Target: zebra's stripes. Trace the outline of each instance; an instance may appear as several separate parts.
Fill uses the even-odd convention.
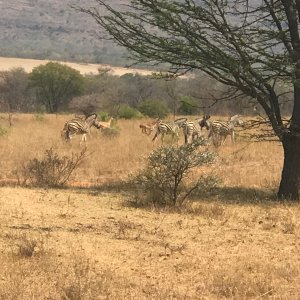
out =
[[[217,146],[224,145],[226,139],[229,134],[231,137],[232,143],[235,143],[235,126],[239,125],[243,125],[243,121],[241,120],[239,115],[235,115],[228,120],[230,121],[215,121],[209,122],[207,119],[201,124],[205,124],[205,126],[209,127],[209,132],[208,139],[212,138],[214,145]]]
[[[66,141],[70,141],[75,135],[82,135],[82,137],[81,142],[86,141],[86,137],[89,132],[91,127],[93,126],[97,128],[98,129],[100,128],[99,121],[97,121],[97,114],[92,114],[88,116],[87,116],[85,120],[79,119],[73,119],[66,122],[63,129],[63,135]]]
[[[190,136],[192,138],[192,142],[195,138],[196,136],[198,139],[201,134],[201,129],[200,125],[198,121],[187,121],[183,123],[182,127],[185,140],[185,144],[187,144],[189,141]]]
[[[176,136],[176,137],[178,141],[179,128],[181,128],[186,121],[188,119],[184,118],[181,118],[183,119],[178,119],[173,122],[166,122],[158,121],[157,125],[157,129],[155,134],[152,140],[153,141],[161,134],[162,137],[162,141],[163,143],[164,135],[169,135]]]

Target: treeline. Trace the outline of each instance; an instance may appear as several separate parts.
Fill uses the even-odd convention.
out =
[[[50,63],[36,67],[31,73],[26,73],[23,68],[12,69],[8,71],[0,72],[0,112],[16,112],[81,113],[100,112],[104,115],[111,115],[124,118],[137,118],[142,116],[157,117],[163,118],[169,114],[180,115],[190,115],[215,114],[220,115],[245,114],[250,115],[259,112],[260,108],[253,105],[250,99],[238,95],[232,90],[203,75],[195,76],[182,79],[160,79],[156,76],[142,76],[138,74],[127,74],[119,77],[108,74],[108,70],[100,69],[98,75],[82,75],[71,67],[57,63]],[[284,112],[288,113],[292,109],[287,94],[283,100]]]

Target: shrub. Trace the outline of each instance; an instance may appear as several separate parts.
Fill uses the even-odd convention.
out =
[[[8,132],[9,131],[5,128],[0,126],[0,137],[6,135]]]
[[[35,114],[34,115],[34,120],[39,121],[41,122],[45,120],[45,113],[46,111],[44,106],[39,105],[36,110]]]
[[[145,115],[154,118],[163,118],[167,116],[169,112],[169,110],[166,104],[160,100],[146,100],[142,102],[141,102],[139,106],[139,111]]]
[[[51,147],[50,149],[46,150],[44,156],[41,160],[35,158],[29,161],[23,168],[23,176],[25,177],[24,184],[28,179],[31,184],[36,186],[43,187],[58,187],[62,186],[67,182],[74,171],[75,171],[86,156],[86,148],[78,154],[73,154],[69,157],[65,156],[60,157]]]
[[[100,120],[105,122],[109,120],[110,116],[109,113],[105,112],[100,112],[98,115],[98,116]]]
[[[43,122],[45,119],[45,114],[43,113],[35,113],[34,116],[34,120],[36,121]]]
[[[196,114],[200,111],[199,110],[196,106],[197,102],[196,104],[195,100],[188,96],[183,96],[185,97],[181,97],[180,101],[180,105],[178,110],[179,112],[180,113],[186,115],[191,115]]]
[[[18,245],[18,252],[17,252],[20,257],[31,257],[33,256],[38,245],[38,243],[35,239],[31,239],[27,237],[24,235],[18,242],[17,247]]]
[[[143,201],[157,205],[170,206],[181,205],[192,193],[194,191],[203,187],[203,177],[200,177],[197,182],[188,183],[187,180],[190,171],[195,168],[212,162],[215,156],[214,154],[207,151],[198,152],[198,147],[205,144],[204,139],[200,138],[192,143],[178,147],[161,147],[155,150],[149,155],[146,167],[135,177],[133,181],[136,189],[136,195],[141,196]]]
[[[141,112],[134,108],[130,107],[131,106],[124,104],[126,105],[121,105],[118,110],[118,116],[121,118],[128,119],[132,119],[141,118],[142,116]]]

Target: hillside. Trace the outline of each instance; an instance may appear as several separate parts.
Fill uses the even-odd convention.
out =
[[[93,19],[70,8],[71,4],[79,4],[86,7],[95,5],[96,1],[92,0],[70,0],[66,1],[54,0],[49,1],[45,0],[16,0],[4,1],[0,1],[1,18],[0,23],[0,56],[46,59],[67,60],[98,63],[112,63],[116,65],[124,64],[126,60],[125,50],[111,43],[113,42],[99,40],[98,35],[99,28]],[[123,0],[113,0],[117,6],[122,4]]]

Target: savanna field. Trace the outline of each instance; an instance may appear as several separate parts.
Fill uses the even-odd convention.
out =
[[[221,180],[218,187],[209,193],[197,193],[180,208],[164,209],[133,206],[132,195],[122,187],[145,164],[145,160],[151,151],[161,145],[160,139],[153,143],[151,137],[141,133],[139,124],[147,120],[118,120],[114,126],[119,127],[119,136],[105,136],[94,128],[86,139],[87,155],[64,189],[45,189],[19,185],[22,166],[32,159],[42,157],[47,149],[51,148],[62,156],[81,152],[85,145],[79,145],[80,137],[75,137],[69,145],[61,139],[60,132],[64,125],[73,115],[45,115],[15,114],[10,128],[7,114],[0,114],[0,126],[8,131],[2,132],[0,138],[1,169],[0,206],[0,299],[300,299],[300,244],[299,240],[300,210],[297,203],[277,202],[274,196],[279,183],[283,157],[282,148],[278,142],[248,142],[239,131],[236,145],[227,138],[225,145],[215,150],[211,145],[210,150],[219,153],[213,164],[198,169],[190,176],[195,177],[211,172]],[[179,144],[184,143],[181,135]]]

